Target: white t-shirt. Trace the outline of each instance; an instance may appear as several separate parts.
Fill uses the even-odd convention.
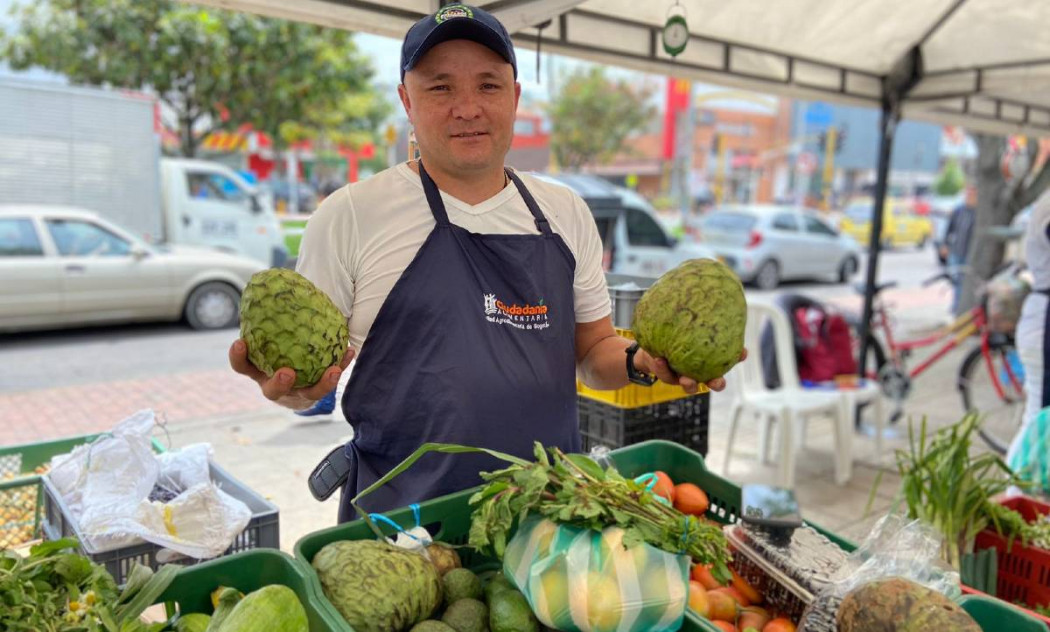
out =
[[[351,347],[359,351],[382,304],[436,224],[417,174],[404,162],[360,182],[342,188],[326,198],[306,224],[296,270],[329,295],[348,319]],[[576,322],[593,322],[611,314],[611,306],[602,266],[602,245],[593,216],[584,201],[570,188],[518,174],[557,234],[561,236],[575,258],[574,303]],[[509,183],[501,192],[474,207],[442,192],[442,197],[451,223],[478,234],[538,234],[535,221],[514,183]]]

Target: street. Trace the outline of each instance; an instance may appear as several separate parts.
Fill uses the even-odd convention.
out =
[[[229,370],[225,352],[238,331],[233,329],[209,333],[195,332],[180,324],[157,324],[31,333],[0,337],[0,420],[0,446],[107,430],[137,409],[152,408],[166,427],[156,433],[164,444],[177,448],[197,442],[211,443],[216,461],[281,507],[281,547],[288,551],[300,536],[334,523],[337,503],[318,504],[306,491],[306,476],[325,452],[352,436],[341,416],[304,420],[264,399],[254,384]],[[830,482],[830,429],[811,429],[810,458],[800,460],[799,491],[809,518],[853,536],[864,533],[872,519],[861,519],[868,490],[885,463],[870,451],[870,440],[859,442],[857,472],[844,494]],[[880,261],[880,280],[900,282],[900,287],[887,293],[901,328],[927,328],[943,321],[950,295],[946,284],[922,290],[920,282],[939,271],[929,249],[887,252]],[[916,392],[910,401],[917,415],[931,413],[942,423],[959,413],[957,396],[951,386],[959,360],[951,355],[916,383]],[[747,291],[749,297],[771,296],[781,292],[797,292],[857,309],[861,299],[851,285],[806,282],[786,284],[775,292]],[[739,482],[772,480],[776,470],[746,455],[754,453],[754,428],[742,428],[730,477]],[[723,463],[730,396],[716,395],[711,398],[709,465],[717,472]],[[876,511],[890,502],[888,491],[880,495]],[[887,476],[883,487],[891,491],[893,476]],[[863,280],[863,270],[853,281]]]

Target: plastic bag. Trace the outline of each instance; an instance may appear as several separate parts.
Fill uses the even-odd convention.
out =
[[[671,632],[681,628],[688,595],[689,556],[668,553],[644,543],[629,549],[624,548],[622,542],[624,530],[611,526],[601,532],[557,524],[545,518],[530,516],[524,521],[506,548],[503,564],[504,573],[525,596],[537,617],[544,625],[565,632]]]
[[[210,447],[205,444],[190,445],[185,450],[158,456],[152,451],[151,440],[154,418],[153,411],[143,410],[122,421],[111,431],[90,444],[79,446],[68,454],[54,457],[48,478],[62,497],[83,539],[82,545],[91,552],[106,551],[137,544],[144,540],[196,559],[213,558],[225,552],[250,521],[251,511],[245,504],[219,489],[210,479]],[[150,501],[150,496],[158,486],[176,494],[169,502]]]
[[[1019,436],[1015,439],[1008,458],[1008,466],[1019,478],[1031,482],[1037,490],[1043,493],[1050,493],[1050,436],[1050,408],[1044,408],[1022,427]]]
[[[959,575],[941,557],[942,537],[931,527],[917,520],[910,520],[898,514],[888,514],[877,523],[862,545],[850,555],[829,586],[818,594],[806,610],[799,627],[799,632],[836,632],[838,628],[836,620],[839,605],[850,592],[870,582],[897,577],[906,579],[941,593],[954,600],[961,595]]]
[[[983,289],[987,299],[987,308],[988,324],[991,331],[1004,334],[1013,334],[1020,318],[1023,304],[1025,299],[1031,290],[1031,286],[1025,275],[1021,274],[1014,268],[1010,268],[992,278]]]

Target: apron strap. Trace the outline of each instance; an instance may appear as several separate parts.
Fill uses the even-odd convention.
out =
[[[517,175],[511,169],[506,169],[506,173],[517,188],[532,215],[534,216],[537,228],[543,235],[553,235],[549,222],[545,217],[531,194]]]
[[[438,188],[423,166],[422,160],[419,160],[418,164],[420,176],[426,197],[428,201],[430,208],[438,226],[449,226],[450,224],[446,210]]]

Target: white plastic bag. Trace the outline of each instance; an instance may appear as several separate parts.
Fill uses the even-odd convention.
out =
[[[251,511],[245,504],[222,491],[210,481],[210,446],[198,443],[183,450],[158,456],[152,451],[151,440],[154,418],[152,410],[143,410],[119,423],[113,430],[90,444],[76,447],[70,454],[54,457],[48,478],[62,496],[83,539],[82,544],[91,552],[107,551],[147,541],[197,559],[216,557],[226,551],[251,520]],[[150,501],[150,495],[157,486],[176,494],[169,502]]]

